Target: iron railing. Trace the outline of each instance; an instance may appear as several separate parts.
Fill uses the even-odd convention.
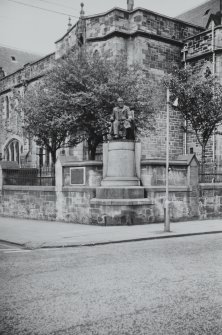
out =
[[[50,167],[41,167],[39,168],[32,168],[10,169],[5,169],[3,173],[4,173],[3,182],[4,185],[11,185],[32,186],[54,186],[55,184],[55,172],[54,168]]]
[[[222,173],[207,173],[201,174],[200,172],[199,177],[199,182],[202,183],[222,183]]]

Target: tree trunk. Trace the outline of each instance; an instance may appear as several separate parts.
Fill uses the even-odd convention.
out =
[[[89,160],[95,160],[96,154],[96,149],[92,148],[88,153]]]
[[[205,159],[206,149],[206,145],[204,145],[202,146],[201,161],[201,182],[205,182],[205,174],[204,176],[205,172]]]
[[[51,155],[52,161],[53,166],[55,166],[56,160],[56,150],[52,150],[54,151],[51,151]]]
[[[90,138],[88,140],[88,159],[91,160],[95,160],[96,152],[97,145],[98,145],[94,139]]]
[[[55,172],[56,156],[56,152],[57,150],[56,149],[51,152],[52,165],[51,174],[52,182],[52,186],[55,186]]]

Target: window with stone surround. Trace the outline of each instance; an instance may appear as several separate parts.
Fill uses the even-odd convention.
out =
[[[20,159],[20,148],[19,141],[16,139],[12,139],[5,148],[4,153],[4,159],[8,161],[16,161],[19,165]]]

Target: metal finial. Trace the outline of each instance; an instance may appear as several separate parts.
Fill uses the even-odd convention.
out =
[[[85,14],[84,9],[84,5],[83,1],[80,5],[81,7],[80,15],[82,18]]]
[[[133,11],[134,7],[134,0],[127,0],[127,10],[129,11]]]
[[[71,19],[71,17],[69,17],[68,22],[68,26],[67,30],[70,30],[72,26]]]

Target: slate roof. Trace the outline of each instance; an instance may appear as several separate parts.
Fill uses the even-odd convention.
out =
[[[41,58],[43,56],[41,55],[40,55],[12,48],[0,45],[0,67],[4,70],[6,75],[8,75],[16,71],[20,68],[22,68],[25,64],[33,62]]]
[[[183,13],[175,18],[180,19],[187,22],[205,27],[206,27],[208,21],[211,14],[216,14],[219,10],[220,12],[220,0],[209,0],[211,1],[207,1],[200,5]]]

